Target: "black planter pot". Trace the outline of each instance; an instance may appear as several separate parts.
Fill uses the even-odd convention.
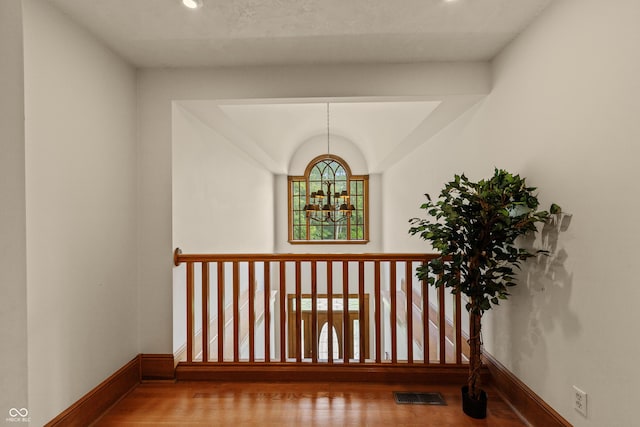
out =
[[[485,391],[481,390],[480,394],[479,399],[474,399],[469,395],[468,390],[468,386],[462,386],[462,402],[463,412],[467,415],[473,418],[480,419],[486,418],[487,399],[487,395]]]

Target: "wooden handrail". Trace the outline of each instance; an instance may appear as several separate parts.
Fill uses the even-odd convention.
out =
[[[440,256],[436,254],[394,253],[329,254],[183,254],[179,248],[174,251],[174,262],[176,266],[186,263],[187,328],[186,363],[266,363],[325,364],[346,367],[353,364],[384,364],[399,365],[464,364],[461,323],[461,297],[453,296],[452,303],[447,305],[444,287],[437,290],[437,297],[430,301],[426,284],[414,278],[416,268]],[[326,361],[319,358],[320,321],[326,323]],[[201,358],[194,358],[194,326],[201,323]],[[208,347],[217,336],[217,360],[213,360]],[[211,314],[217,315],[217,332],[209,327]],[[209,307],[210,295],[217,296],[218,307]],[[200,282],[196,283],[195,264],[200,264]],[[231,323],[232,336],[224,336],[227,322]],[[429,311],[437,306],[437,315],[430,321]],[[319,290],[318,277],[323,277],[323,292]],[[196,307],[200,307],[201,317],[196,323]],[[231,313],[225,313],[225,300],[231,307]],[[225,287],[231,291],[230,300],[225,298]],[[321,314],[318,308],[320,303],[327,306]],[[247,295],[248,300],[240,304],[241,295]],[[200,289],[200,300],[196,301],[196,289]],[[224,360],[225,349],[232,359]],[[259,345],[255,334],[265,342]],[[231,274],[225,278],[225,270]],[[366,314],[373,310],[371,317]]]
[[[184,254],[178,247],[174,252],[174,265],[177,266],[184,262],[192,262],[196,263],[205,262],[232,262],[269,261],[273,262],[284,261],[299,261],[310,262],[315,261],[319,262],[330,261],[407,261],[418,262],[423,261],[427,262],[440,256],[436,254],[396,253],[358,253],[354,254],[348,253],[316,254],[310,253],[306,254],[300,253],[290,254],[267,254],[263,253],[251,254]]]

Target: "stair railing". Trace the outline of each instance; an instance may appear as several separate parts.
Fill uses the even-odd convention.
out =
[[[437,254],[184,254],[177,248],[173,256],[175,265],[185,269],[186,315],[186,348],[184,360],[187,364],[221,364],[230,363],[358,365],[462,365],[466,360],[467,351],[463,339],[461,295],[447,296],[444,288],[432,289],[415,277],[416,268],[429,262]]]

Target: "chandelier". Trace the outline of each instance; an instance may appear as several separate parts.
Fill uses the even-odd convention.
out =
[[[310,203],[304,206],[304,210],[308,219],[314,222],[323,223],[335,223],[347,220],[355,209],[353,205],[349,203],[349,193],[347,189],[349,184],[348,178],[346,181],[345,188],[338,192],[335,171],[331,169],[332,174],[321,173],[322,178],[319,184],[320,188],[310,194]],[[329,103],[327,103],[327,155],[330,156],[330,146]],[[327,166],[325,170],[330,168]]]

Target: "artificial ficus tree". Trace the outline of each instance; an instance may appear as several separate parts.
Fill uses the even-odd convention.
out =
[[[437,288],[443,286],[450,289],[453,294],[462,294],[467,297],[466,307],[470,316],[469,347],[470,345],[468,392],[473,399],[478,399],[480,392],[481,346],[481,320],[484,313],[508,298],[510,287],[516,285],[516,270],[522,262],[544,251],[530,251],[517,245],[516,240],[520,236],[537,231],[536,224],[547,220],[550,212],[537,210],[539,203],[535,192],[536,188],[527,186],[524,178],[496,168],[491,178],[473,182],[464,175],[455,175],[454,179],[446,184],[435,202],[426,193],[427,201],[421,207],[428,215],[426,219],[412,218],[409,233],[430,242],[432,246],[441,256],[417,269],[417,277]],[[551,213],[559,213],[560,209],[555,203],[550,209]]]

